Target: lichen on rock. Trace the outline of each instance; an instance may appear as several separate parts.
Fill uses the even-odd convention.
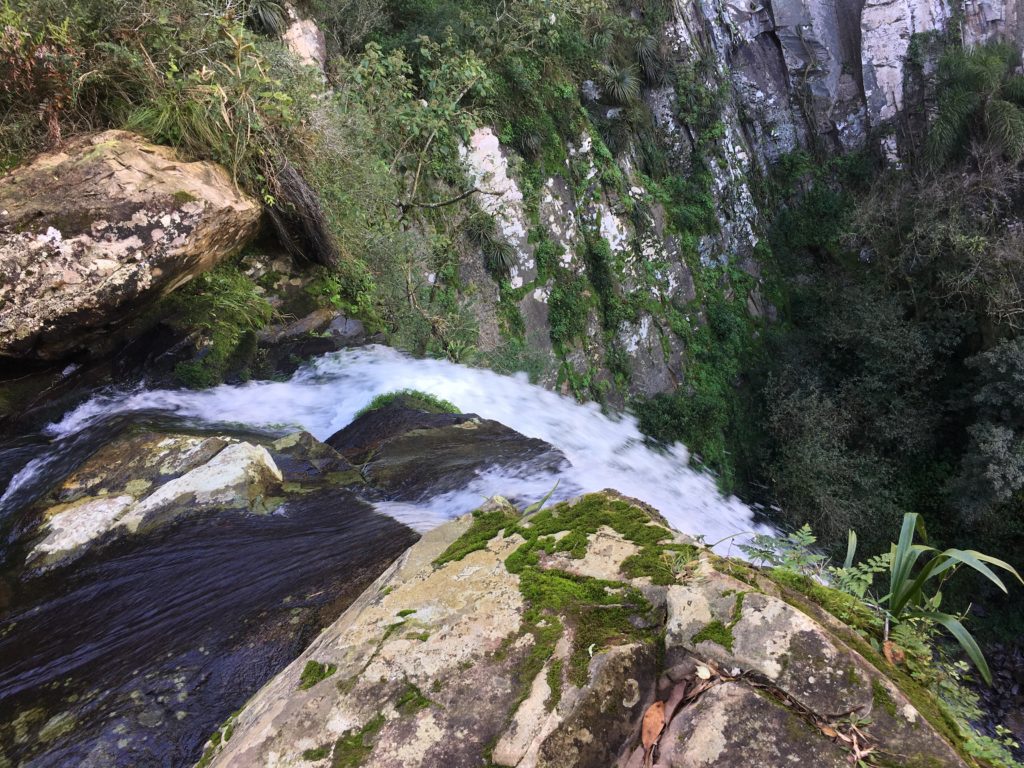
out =
[[[678,696],[652,764],[659,766],[730,766],[847,765],[851,752],[841,737],[844,716],[856,713],[864,742],[895,764],[961,767],[966,763],[884,674],[825,626],[779,596],[721,572],[728,563],[667,528],[656,511],[607,491],[522,516],[504,500],[495,498],[477,512],[433,531],[412,548],[291,666],[270,683],[240,712],[233,741],[210,751],[211,766],[275,765],[454,766],[637,766],[643,763],[639,724],[651,703]],[[622,563],[644,550],[660,550],[668,563],[687,546],[686,567],[669,568],[670,580],[624,573]],[[301,672],[311,664],[337,666],[337,674],[300,691]],[[700,628],[717,621],[731,633],[731,644],[700,640]]]
[[[108,328],[142,310],[147,303],[173,290],[241,248],[255,233],[262,213],[259,203],[240,192],[225,170],[210,162],[186,162],[172,149],[149,144],[137,136],[120,130],[81,136],[0,178],[0,356],[54,360],[80,350],[98,351]]]

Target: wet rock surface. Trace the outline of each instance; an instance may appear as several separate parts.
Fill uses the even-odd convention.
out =
[[[858,742],[898,766],[965,766],[954,749],[882,672],[828,627],[787,601],[777,585],[759,580],[756,570],[721,559],[658,524],[658,516],[640,504],[605,491],[521,517],[509,503],[497,497],[475,513],[430,532],[377,581],[289,667],[265,686],[231,723],[232,740],[208,745],[204,766],[361,766],[620,766],[841,766],[851,764],[850,713],[858,716]],[[667,725],[653,754],[641,744],[641,725],[650,709],[662,707]],[[657,652],[654,638],[664,633],[664,652]]]
[[[212,731],[230,736],[230,716],[257,688],[294,658],[419,536],[400,522],[376,512],[369,500],[400,498],[407,488],[386,472],[372,473],[373,460],[357,466],[336,449],[299,430],[287,434],[194,427],[163,415],[115,416],[86,430],[44,467],[51,482],[10,497],[13,507],[0,508],[0,531],[6,544],[0,580],[0,712],[0,765],[160,766],[193,764]],[[482,466],[508,466],[537,456],[564,461],[549,445],[469,415],[436,414],[396,406],[367,414],[339,445],[356,459],[369,452],[398,474],[409,469],[423,490],[461,482]],[[494,605],[492,633],[502,629],[497,612],[505,599],[523,602],[517,591],[494,580],[495,595],[479,597],[483,605]],[[507,653],[505,697],[517,696],[516,670],[528,651],[524,645]],[[493,713],[480,712],[472,727],[498,732]],[[459,697],[488,682],[465,674]],[[447,588],[456,610],[470,611],[465,596]],[[1,455],[16,457],[22,449],[13,446]]]
[[[140,424],[121,429],[108,424],[109,439],[81,457],[63,480],[37,497],[9,530],[13,540],[0,581],[0,654],[5,660],[0,685],[0,765],[66,766],[147,766],[191,764],[210,733],[260,685],[297,654],[324,625],[328,624],[418,536],[403,524],[380,514],[354,493],[364,482],[358,472],[333,450],[303,431],[284,436],[177,431]]]
[[[465,487],[478,474],[486,470],[501,469],[534,473],[552,471],[566,461],[563,455],[543,441],[526,437],[493,420],[482,419],[472,414],[429,413],[405,406],[400,400],[359,416],[348,426],[325,441],[352,463],[360,466],[363,474],[372,485],[396,500],[410,501]]]

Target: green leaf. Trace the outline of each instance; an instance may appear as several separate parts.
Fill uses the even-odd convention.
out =
[[[857,547],[857,536],[854,530],[850,529],[848,532],[848,543],[847,552],[843,567],[845,569],[849,569],[852,567],[855,554]]]
[[[948,614],[930,611],[912,611],[907,614],[912,617],[936,623],[947,629],[956,639],[967,654],[987,684],[992,685],[992,678],[991,673],[983,654],[975,639],[962,624],[958,618]]]

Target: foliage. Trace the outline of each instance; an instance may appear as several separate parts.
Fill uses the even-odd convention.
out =
[[[619,105],[627,105],[639,98],[641,90],[640,69],[637,65],[631,64],[622,65],[604,64],[599,71],[599,78],[601,87],[613,103]]]
[[[422,391],[411,389],[403,389],[377,395],[365,406],[356,413],[357,417],[392,404],[397,403],[403,407],[421,410],[431,413],[439,413],[457,414],[462,413],[457,407],[448,401]]]
[[[985,563],[1002,568],[1021,579],[1009,565],[977,552],[951,549],[943,552],[913,542],[914,532],[924,528],[915,514],[905,515],[898,542],[890,545],[890,551],[856,564],[857,536],[851,529],[843,567],[832,566],[812,549],[816,539],[808,528],[785,537],[760,537],[744,550],[753,557],[774,566],[769,575],[776,582],[807,597],[857,631],[853,641],[864,655],[898,682],[917,707],[926,713],[933,705],[921,697],[936,697],[939,709],[925,715],[966,752],[1003,768],[1021,768],[1011,752],[1018,747],[1002,726],[997,726],[997,739],[981,734],[972,724],[981,719],[977,694],[966,684],[967,663],[950,661],[936,634],[939,628],[949,628],[985,679],[992,681],[978,646],[957,617],[937,612],[943,588],[962,565],[981,572],[1002,587],[1002,583]],[[887,710],[896,706],[883,687],[874,686],[875,704]],[[886,594],[880,597],[870,592],[876,576],[887,575]],[[820,583],[825,574],[832,587]],[[721,627],[712,629],[724,640]],[[892,610],[902,605],[899,617]],[[926,610],[908,605],[931,607]]]
[[[634,405],[641,430],[652,438],[668,443],[683,442],[695,455],[695,460],[718,473],[720,486],[726,490],[734,490],[746,479],[745,455],[757,447],[755,422],[758,418],[749,408],[750,397],[747,392],[747,371],[755,366],[762,350],[755,332],[757,324],[747,313],[746,294],[752,283],[749,275],[732,268],[704,267],[695,272],[699,299],[682,311],[673,308],[669,315],[672,329],[686,344],[686,381],[675,392],[640,401]]]
[[[964,565],[978,572],[1005,593],[1007,588],[989,566],[994,566],[1009,572],[1024,584],[1016,570],[1006,562],[972,550],[950,549],[941,552],[929,546],[913,543],[915,531],[923,528],[916,513],[907,513],[904,518],[898,542],[891,546],[889,562],[889,593],[878,600],[893,621],[917,620],[940,625],[952,634],[964,649],[987,683],[992,684],[991,673],[980,649],[973,637],[962,625],[960,618],[938,610],[941,605],[943,585]],[[915,572],[915,567],[925,554],[931,557]],[[852,560],[852,551],[847,560]]]
[[[757,534],[738,548],[756,563],[801,573],[818,573],[827,559],[825,555],[815,552],[811,549],[817,540],[808,524],[798,530],[780,537],[763,534]]]
[[[198,277],[168,297],[164,302],[171,326],[184,330],[201,330],[205,342],[197,359],[177,364],[175,371],[176,378],[186,386],[196,388],[211,386],[222,381],[230,371],[245,371],[250,361],[247,357],[246,346],[253,341],[253,333],[267,324],[273,315],[273,308],[258,292],[255,284],[234,264],[225,263]]]
[[[967,49],[957,47],[947,51],[940,59],[938,67],[938,115],[929,127],[926,148],[929,160],[937,166],[963,154],[972,141],[983,142],[1015,163],[1024,157],[1024,76],[1016,74],[1020,59],[1019,53],[1011,44],[995,42]]]
[[[284,8],[279,0],[250,0],[246,18],[255,29],[270,35],[279,36],[285,31],[287,24],[287,16]]]
[[[589,303],[585,282],[566,272],[559,272],[548,299],[549,315],[549,330],[551,339],[556,348],[567,349],[576,341],[583,338],[586,331]]]

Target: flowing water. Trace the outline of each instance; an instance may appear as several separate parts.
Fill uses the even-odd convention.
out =
[[[384,347],[374,346],[327,355],[307,365],[287,382],[256,382],[201,391],[167,390],[108,391],[93,397],[38,434],[19,438],[0,449],[0,565],[0,628],[0,762],[37,766],[89,765],[176,766],[193,762],[210,730],[302,649],[382,567],[423,530],[477,507],[484,498],[498,493],[524,503],[541,498],[557,484],[554,499],[609,487],[652,504],[678,529],[713,541],[756,528],[752,511],[737,499],[721,496],[712,477],[691,468],[683,445],[661,448],[646,444],[632,416],[615,417],[512,377],[435,360],[416,360]],[[457,407],[552,444],[569,460],[559,469],[513,466],[484,470],[459,489],[399,502],[360,499],[347,492],[310,496],[271,517],[207,515],[150,535],[118,542],[55,574],[27,579],[16,574],[19,513],[121,429],[142,424],[211,432],[282,434],[299,426],[322,440],[348,424],[374,396],[399,388],[415,388],[451,401]]]
[[[253,382],[243,385],[224,385],[203,391],[153,390],[97,396],[77,408],[46,430],[59,446],[115,414],[160,412],[207,423],[231,423],[249,428],[303,428],[322,440],[347,425],[374,396],[399,388],[413,388],[447,399],[462,411],[500,422],[525,435],[543,440],[562,451],[571,463],[558,476],[484,473],[464,489],[409,505],[389,507],[421,529],[474,509],[486,497],[496,494],[519,498],[542,498],[558,480],[555,500],[609,487],[654,505],[679,530],[715,541],[754,528],[752,509],[734,497],[724,497],[717,489],[714,478],[689,466],[687,449],[680,444],[663,449],[646,443],[633,417],[604,415],[596,404],[584,404],[528,383],[524,375],[512,377],[438,360],[416,360],[387,347],[372,346],[331,354],[318,359],[285,382]],[[60,448],[33,459],[17,473],[0,502],[0,515],[27,497],[48,465],[59,460]]]

